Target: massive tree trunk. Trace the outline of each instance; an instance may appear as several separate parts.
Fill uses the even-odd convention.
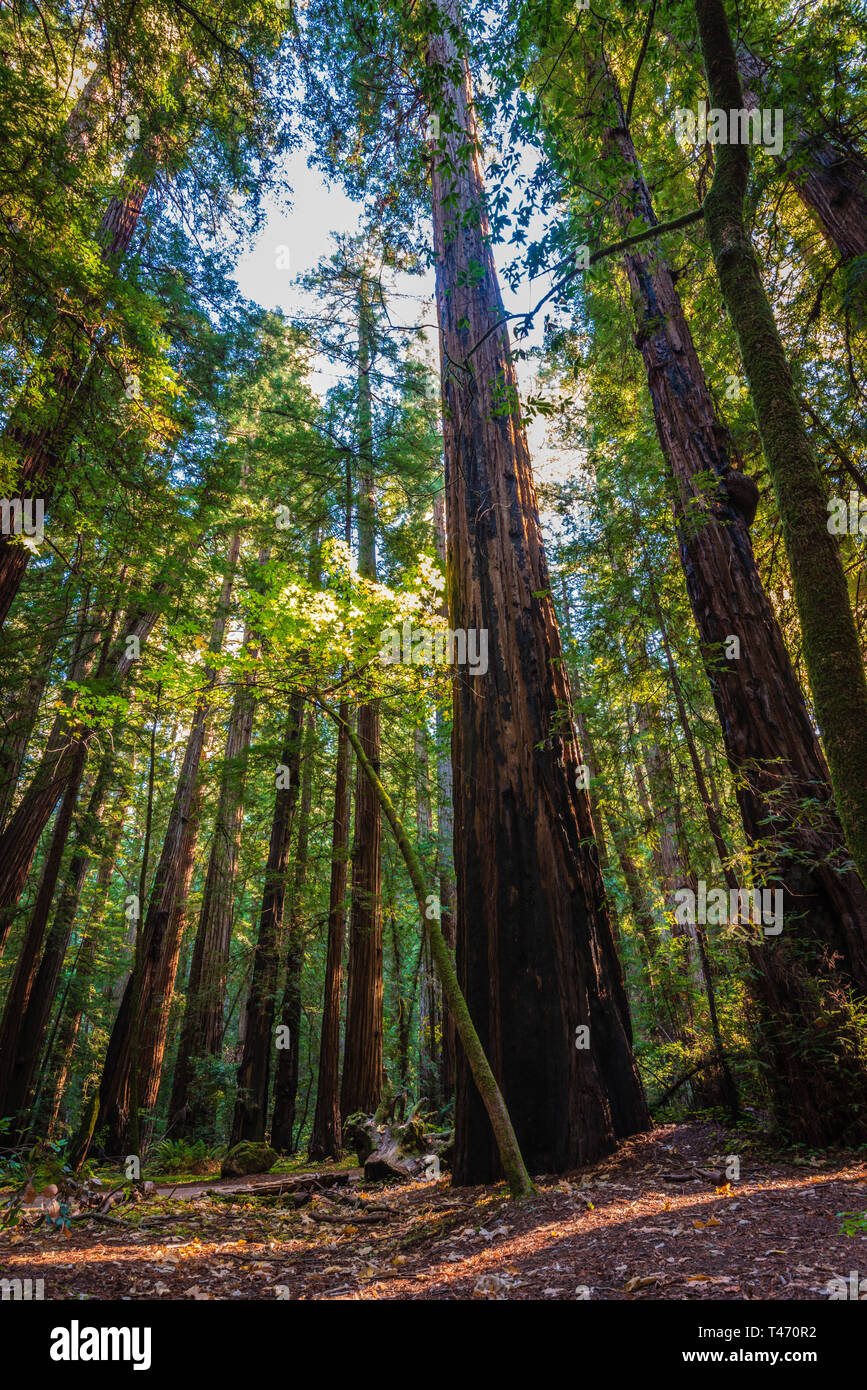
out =
[[[359,764],[375,789],[380,806],[391,828],[409,874],[420,915],[423,931],[427,934],[442,987],[455,1021],[455,1026],[475,1085],[485,1108],[511,1195],[517,1198],[531,1196],[534,1191],[515,1133],[511,1118],[460,989],[454,965],[436,917],[428,917],[427,908],[430,898],[429,885],[417,854],[378,775],[368,759],[356,733],[347,726],[349,738]],[[318,702],[333,720],[338,718],[337,712],[320,697]]]
[[[442,1010],[441,993],[426,934],[422,939],[419,979],[419,1093],[428,1110],[439,1110],[443,1104],[439,1050],[439,1040],[442,1035]],[[416,773],[416,829],[418,852],[429,878],[428,862],[431,858],[432,823],[429,784],[429,761],[427,745],[427,730],[422,724],[414,728],[414,758]]]
[[[660,444],[676,484],[680,555],[730,765],[736,774],[737,795],[744,828],[751,843],[765,846],[790,894],[786,909],[839,956],[852,981],[867,989],[867,894],[855,873],[842,871],[843,837],[834,810],[826,765],[778,624],[759,576],[736,476],[732,479],[734,450],[725,424],[718,418],[667,262],[657,249],[635,248],[623,257],[635,301],[637,344],[644,360]],[[602,78],[616,114],[608,132],[609,146],[616,149],[629,173],[630,187],[617,202],[618,218],[624,227],[636,215],[651,226],[657,222],[610,72]],[[803,825],[798,806],[805,796],[816,800],[824,814]],[[729,661],[721,656],[730,635],[739,638],[739,656]],[[708,476],[720,480],[709,496],[705,480]]]
[[[274,1020],[275,1016],[280,936],[283,918],[290,841],[299,791],[304,702],[302,695],[294,695],[291,701],[280,764],[288,769],[288,785],[278,785],[275,797],[268,857],[265,872],[257,942],[251,983],[245,1012],[243,1052],[237,1075],[237,1094],[230,1143],[235,1144],[243,1140],[263,1142],[265,1138],[272,1056],[275,1045]]]
[[[804,657],[831,776],[837,809],[851,854],[863,881],[867,878],[867,684],[837,542],[827,529],[826,497],[820,469],[805,429],[799,400],[745,224],[744,207],[749,175],[749,146],[722,143],[717,147],[713,181],[704,203],[705,224],[728,313],[737,336],[764,453],[774,487],[802,633]],[[714,105],[727,110],[743,107],[743,95],[723,0],[696,0],[695,7],[710,93]],[[862,915],[857,944],[863,989],[867,955],[867,932]]]
[[[151,990],[152,1004],[147,1013],[139,1011],[143,1020],[139,1030],[138,1065],[138,1082],[141,1107],[152,1115],[157,1106],[181,949],[188,921],[187,908],[193,879],[205,788],[205,771],[210,749],[209,731],[206,727],[200,765],[179,852],[176,892]]]
[[[320,1046],[317,1100],[308,1152],[311,1160],[339,1159],[342,1149],[341,1117],[339,1099],[341,986],[346,914],[345,903],[349,846],[350,802],[350,749],[348,736],[349,704],[344,700],[340,705],[336,760],[328,923],[328,936]]]
[[[428,53],[432,101],[443,131],[434,148],[432,170],[437,303],[440,329],[447,494],[450,614],[453,627],[487,635],[489,667],[485,675],[456,670],[453,747],[458,925],[457,955],[460,983],[531,1172],[561,1172],[609,1152],[618,1137],[647,1127],[648,1117],[632,1052],[628,1007],[607,913],[587,794],[577,786],[582,759],[572,725],[569,692],[541,537],[536,496],[491,246],[468,67],[458,51],[458,18],[453,0],[440,0],[444,32],[433,36]],[[500,1174],[497,1150],[463,1055],[458,1064],[454,1180],[460,1184],[489,1182]]]
[[[346,1026],[341,1097],[342,1117],[358,1111],[373,1113],[378,1107],[382,1086],[383,1046],[383,959],[381,887],[381,816],[376,794],[359,768],[355,787],[355,825],[352,867]],[[368,286],[363,273],[359,291],[358,438],[358,573],[365,578],[376,581],[376,507],[373,470],[372,407],[370,373],[373,348]],[[378,773],[380,762],[380,707],[375,699],[360,704],[357,719],[357,733],[368,759]]]

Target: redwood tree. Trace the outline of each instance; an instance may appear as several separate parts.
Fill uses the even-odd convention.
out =
[[[447,490],[448,571],[451,625],[488,634],[489,669],[483,677],[456,670],[453,744],[459,979],[483,1046],[497,1076],[530,1172],[560,1171],[591,1161],[612,1148],[617,1137],[648,1127],[648,1116],[631,1049],[629,1012],[608,918],[587,793],[579,786],[581,757],[570,713],[570,698],[539,524],[538,507],[490,238],[469,72],[460,48],[458,10],[451,0],[441,0],[428,52],[432,104],[441,122],[431,161]],[[485,1112],[471,1086],[466,1061],[458,1058],[454,1176],[457,1183],[487,1182],[498,1174],[498,1160]]]

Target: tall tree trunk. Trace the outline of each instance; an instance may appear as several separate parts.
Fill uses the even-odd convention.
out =
[[[688,750],[696,784],[726,884],[730,890],[738,888],[737,879],[729,863],[730,853],[724,837],[721,821],[721,811],[718,800],[711,795],[703,765],[699,758],[694,736],[685,705],[681,683],[671,649],[667,625],[664,618],[648,557],[645,552],[645,566],[649,589],[663,646],[670,683],[676,706],[681,731]]]
[[[697,923],[687,928],[698,954],[701,980],[706,997],[713,1043],[718,1063],[721,1096],[733,1122],[739,1120],[740,1106],[737,1088],[726,1056],[718,1015],[716,995],[704,924]],[[698,890],[697,878],[690,865],[689,849],[682,817],[680,802],[676,801],[675,814],[680,851],[680,856],[685,876],[695,894]]]
[[[42,1077],[49,1070],[50,1082],[40,1081],[34,1111],[38,1108],[41,1100],[46,1135],[50,1137],[56,1126],[67,1078],[72,1070],[73,1053],[96,969],[98,942],[101,934],[124,821],[125,797],[119,796],[114,802],[99,863],[92,901],[61,1008],[55,1023],[53,1040],[49,1038],[42,1067]]]
[[[252,733],[255,706],[249,680],[245,677],[239,683],[230,713],[218,804],[198,925],[186,992],[186,1001],[169,1108],[174,1137],[178,1138],[202,1130],[212,1134],[216,1118],[215,1102],[211,1093],[191,1095],[190,1090],[196,1064],[206,1064],[221,1053],[224,1033],[224,1011],[230,948],[234,917],[235,870],[240,841],[244,801],[247,760]],[[249,649],[251,635],[248,631],[244,646]]]
[[[310,817],[316,736],[316,715],[312,707],[308,712],[302,773],[295,855],[295,868],[287,927],[287,962],[280,1021],[288,1030],[288,1045],[278,1049],[271,1128],[271,1145],[280,1152],[294,1153],[294,1131],[300,1060],[301,1026],[301,982],[304,952],[304,892],[307,879]]]
[[[100,818],[115,764],[114,746],[122,734],[121,721],[116,721],[109,747],[104,754],[86,807],[77,824],[74,844],[50,932],[26,1004],[19,996],[13,1018],[4,1021],[0,1042],[0,1056],[8,1053],[13,1060],[5,1091],[0,1093],[0,1109],[4,1114],[17,1116],[19,1125],[27,1121],[24,1114],[78,908],[100,831]],[[71,787],[70,782],[58,819],[59,826]],[[4,1069],[0,1062],[0,1077]]]
[[[819,466],[806,431],[796,391],[744,220],[744,207],[749,175],[749,146],[723,143],[717,147],[713,181],[704,203],[705,223],[726,306],[737,337],[764,452],[773,483],[801,627],[804,657],[828,762],[838,812],[853,859],[863,881],[867,879],[867,684],[837,542],[827,529],[826,497]],[[742,89],[723,0],[694,0],[711,100],[725,110],[743,107]],[[867,916],[862,914],[857,937],[847,954],[851,958],[857,949],[862,990],[867,984]]]
[[[456,944],[455,883],[453,846],[454,828],[452,763],[451,758],[451,721],[439,701],[436,710],[437,786],[437,873],[439,889],[440,924],[447,948],[454,955]],[[441,1089],[444,1101],[448,1102],[454,1094],[455,1084],[456,1046],[454,1021],[447,1005],[443,999],[441,1069]],[[439,492],[435,495],[433,504],[435,541],[438,557],[445,568],[446,563],[445,497]],[[449,616],[448,601],[445,597],[440,612],[448,626]]]
[[[183,876],[186,834],[192,811],[210,706],[210,693],[216,680],[215,664],[205,667],[205,686],[197,699],[160,856],[152,883],[146,917],[137,935],[136,955],[141,977],[136,981],[136,967],[130,975],[110,1037],[100,1085],[99,1106],[95,1129],[107,1124],[109,1152],[124,1152],[131,1118],[131,1075],[134,1046],[140,1104],[152,1104],[159,1078],[153,1071],[161,1059],[160,1038],[166,986],[172,987],[167,975],[178,949],[176,904]],[[219,656],[229,615],[234,575],[240,548],[240,533],[233,533],[226,560],[225,575],[217,605],[208,648],[211,659]],[[91,1139],[83,1130],[75,1145],[76,1163],[82,1163]]]
[[[420,965],[419,1007],[419,1092],[429,1110],[440,1110],[443,1102],[440,1086],[439,1046],[438,1041],[442,1033],[442,1008],[438,982],[426,935],[423,935]],[[431,856],[432,824],[429,785],[429,761],[427,745],[427,731],[423,725],[416,725],[414,732],[414,759],[416,771],[416,832],[419,857],[426,866]]]
[[[0,1110],[5,1115],[11,1114],[21,1102],[18,1081],[23,1060],[20,1048],[22,1019],[31,999],[41,949],[59,876],[66,843],[72,822],[84,768],[84,751],[80,751],[58,812],[33,909],[6,1001],[0,1031]]]
[[[617,1137],[648,1127],[648,1115],[632,1052],[628,1005],[608,919],[587,794],[575,785],[582,759],[572,725],[569,693],[541,538],[536,496],[492,251],[468,67],[458,49],[459,21],[454,0],[438,0],[444,30],[431,39],[428,55],[432,100],[443,130],[432,159],[434,238],[443,389],[450,607],[454,627],[488,635],[488,674],[456,673],[453,747],[458,921],[457,957],[461,987],[531,1172],[558,1172],[590,1161],[613,1148]],[[497,1149],[463,1054],[458,1064],[454,1181],[460,1185],[490,1181],[500,1173]]]
[[[730,765],[735,773],[740,813],[748,839],[773,854],[776,881],[788,885],[791,913],[840,957],[852,980],[867,987],[867,896],[856,874],[838,868],[844,840],[834,813],[826,767],[781,632],[760,579],[730,461],[734,451],[725,425],[718,419],[667,262],[659,253],[636,248],[624,257],[635,300],[639,347],[644,359],[660,444],[677,486],[680,555]],[[629,171],[631,187],[618,201],[618,217],[624,227],[636,215],[652,226],[657,222],[610,72],[605,77],[617,116],[607,135]],[[798,806],[805,795],[822,805],[823,817],[803,826]],[[729,635],[739,638],[739,657],[729,660],[720,659]],[[721,481],[709,499],[703,481],[709,474]]]
[[[342,1149],[342,1133],[339,1094],[342,963],[346,917],[345,903],[349,849],[350,801],[350,748],[348,736],[349,704],[345,701],[340,703],[336,760],[328,923],[328,936],[320,1046],[317,1100],[308,1152],[310,1160],[339,1159]]]
[[[243,1023],[244,1045],[237,1076],[237,1093],[230,1143],[235,1144],[243,1140],[262,1142],[265,1138],[271,1070],[271,1059],[275,1044],[274,1024],[278,978],[279,944],[283,918],[290,840],[299,791],[304,702],[302,695],[292,695],[280,764],[289,769],[287,784],[278,786],[275,797],[268,857],[265,872],[257,942],[252,977]]]
[[[29,785],[0,837],[0,948],[4,937],[5,909],[15,904],[20,897],[42,832],[64,791],[80,745],[87,747],[95,730],[75,714],[77,695],[66,698],[65,707],[58,713],[46,742],[44,753]],[[158,581],[151,596],[154,605],[136,607],[127,616],[110,661],[101,660],[98,674],[104,677],[103,695],[117,694],[135,659],[128,639],[134,637],[143,644],[160,617],[158,602],[170,589],[169,581]],[[80,683],[90,669],[88,665],[79,676],[70,674],[70,683]],[[92,663],[93,649],[85,654]]]
[[[349,738],[359,763],[375,790],[382,811],[388,821],[410,877],[423,926],[422,930],[427,934],[443,991],[453,1015],[457,1032],[475,1085],[482,1100],[494,1136],[500,1162],[512,1196],[518,1198],[531,1196],[534,1192],[509,1113],[461,991],[452,959],[446,946],[437,918],[428,916],[429,885],[419,858],[376,771],[370,762],[356,733],[347,725]],[[337,712],[320,697],[319,704],[332,719],[338,719]]]
[[[182,944],[188,921],[187,907],[193,881],[205,788],[205,768],[209,752],[209,734],[207,726],[201,762],[181,843],[176,894],[152,988],[153,1004],[144,1021],[139,1040],[139,1072],[141,1107],[152,1115],[157,1106]],[[154,1122],[149,1121],[149,1134]]]
[[[355,824],[352,867],[346,1026],[341,1098],[342,1118],[356,1112],[375,1113],[381,1096],[383,1061],[383,954],[381,888],[381,811],[374,791],[359,768],[355,788]],[[359,289],[358,438],[358,574],[376,581],[376,508],[373,467],[372,404],[370,375],[373,349],[368,286],[363,272]],[[357,735],[374,769],[380,770],[380,710],[378,700],[362,702],[357,715]]]
[[[808,995],[799,985],[784,986],[801,952],[819,973],[829,975],[832,995],[847,980],[863,988],[867,982],[867,896],[857,874],[845,868],[845,846],[833,803],[827,768],[779,627],[759,576],[749,536],[756,489],[730,466],[734,451],[725,425],[717,418],[668,264],[658,251],[635,247],[624,256],[638,323],[637,343],[645,363],[660,444],[675,481],[680,556],[728,758],[733,771],[744,830],[755,851],[761,881],[784,888],[784,938],[762,938],[752,949],[758,984],[780,1002],[787,991],[798,998],[798,1026],[810,1031],[823,1021],[824,1006],[816,999],[811,1023],[807,1025]],[[618,153],[628,175],[615,207],[622,226],[637,217],[652,227],[657,221],[625,121],[614,77],[603,63],[590,65],[607,104],[606,149]],[[737,656],[730,660],[721,657],[730,637],[738,638]],[[833,1095],[841,1072],[835,1059],[827,1079]],[[805,818],[800,812],[805,797],[822,813]],[[835,954],[844,974],[833,984]],[[785,1068],[791,1080],[795,1070],[791,1058]],[[718,480],[709,495],[706,477]],[[805,1070],[800,1088],[810,1086]]]

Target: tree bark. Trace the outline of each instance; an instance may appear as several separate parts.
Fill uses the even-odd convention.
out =
[[[291,1153],[295,1150],[294,1131],[300,1060],[301,1026],[301,982],[304,952],[304,892],[307,879],[310,819],[316,726],[316,712],[311,707],[307,717],[295,853],[295,867],[287,926],[287,962],[280,1022],[289,1029],[288,1046],[278,1049],[271,1128],[271,1146],[280,1152]]]
[[[139,1102],[147,1108],[155,1101],[164,1036],[163,1012],[169,1002],[179,946],[176,904],[182,885],[188,824],[191,818],[210,705],[210,693],[216,680],[216,667],[210,663],[205,666],[205,685],[197,700],[157,868],[154,873],[145,920],[137,935],[137,958],[142,973],[137,983],[135,967],[129,978],[110,1037],[100,1085],[99,1109],[95,1129],[107,1125],[109,1152],[122,1153],[129,1133],[131,1064],[136,1039]],[[208,646],[209,657],[216,658],[222,647],[240,545],[240,533],[232,534],[226,561],[226,569]],[[82,1131],[75,1147],[77,1166],[83,1161],[90,1141]],[[133,1005],[138,993],[138,1009]]]
[[[218,1057],[223,1046],[225,997],[234,914],[235,869],[241,834],[248,752],[252,735],[255,704],[249,681],[245,676],[238,685],[230,714],[217,810],[193,955],[185,992],[186,1000],[169,1108],[174,1137],[179,1138],[202,1130],[212,1136],[216,1119],[215,1102],[210,1094],[190,1095],[196,1062]],[[251,635],[248,631],[243,647],[249,649]]]
[[[67,1079],[72,1070],[73,1054],[82,1018],[86,1010],[97,961],[97,944],[102,928],[123,825],[123,804],[119,814],[115,813],[100,860],[89,917],[84,929],[69,982],[55,1026],[53,1041],[49,1040],[43,1065],[43,1075],[46,1067],[51,1075],[48,1084],[41,1082],[34,1108],[36,1112],[42,1096],[45,1133],[50,1138],[56,1128]]]
[[[381,1096],[383,1061],[383,953],[381,887],[381,811],[374,791],[359,768],[356,775],[354,837],[352,867],[346,1025],[341,1096],[342,1118],[356,1112],[375,1113]],[[358,532],[358,573],[365,578],[376,581],[376,507],[373,468],[371,369],[374,346],[366,280],[363,273],[359,290],[359,440],[357,524]],[[376,772],[380,771],[380,702],[373,700],[362,703],[357,712],[357,735]]]
[[[540,532],[536,497],[503,313],[490,239],[468,67],[458,50],[459,22],[453,0],[439,0],[443,30],[430,41],[428,57],[432,99],[442,129],[432,159],[433,208],[446,464],[450,611],[455,628],[488,634],[489,668],[485,676],[456,671],[453,744],[459,979],[531,1172],[559,1172],[591,1161],[613,1148],[617,1137],[646,1128],[649,1120],[632,1052],[628,1007],[607,913],[587,794],[575,786],[582,760],[572,725],[570,698]],[[480,1099],[472,1089],[467,1059],[458,1064],[454,1180],[461,1185],[495,1180],[500,1162]],[[589,1026],[589,1047],[576,1046],[576,1028]]]
[[[230,1145],[246,1140],[265,1142],[272,1055],[275,1042],[274,1031],[280,936],[283,918],[290,841],[299,791],[304,702],[302,695],[292,695],[280,763],[289,768],[288,785],[278,787],[275,798],[268,858],[265,870],[258,936],[251,983],[245,1013],[243,1052],[237,1075],[237,1092]]]
[[[437,868],[441,928],[447,947],[454,957],[456,947],[455,884],[453,845],[454,832],[453,781],[451,757],[451,720],[439,701],[436,712],[437,786]],[[444,1100],[447,1104],[454,1094],[456,1057],[455,1028],[447,1003],[443,1000],[442,1032],[441,1089]],[[433,506],[436,550],[441,563],[446,567],[446,540],[444,495],[436,493]],[[448,626],[449,616],[448,601],[446,597],[440,611]]]
[[[644,359],[660,444],[674,479],[680,555],[746,835],[754,853],[758,881],[783,888],[785,929],[780,941],[761,936],[749,946],[756,997],[772,997],[774,1010],[790,997],[804,1035],[817,1038],[816,1060],[807,1062],[803,1045],[796,1048],[783,1016],[762,1014],[767,1066],[782,1065],[792,1086],[799,1056],[805,1068],[795,1092],[816,1085],[815,1069],[825,1058],[830,1068],[822,1078],[841,1107],[832,1125],[854,1115],[840,1083],[844,1053],[851,1065],[848,1082],[858,1094],[866,1081],[850,1047],[851,1028],[844,1022],[836,1035],[842,1054],[833,1058],[819,1046],[817,1029],[826,1027],[828,1006],[806,984],[806,974],[826,979],[831,998],[850,982],[863,989],[867,980],[867,895],[857,874],[847,867],[845,845],[833,801],[826,765],[777,621],[760,580],[749,536],[743,475],[732,470],[733,449],[727,429],[717,417],[668,265],[659,251],[633,247],[623,258],[635,302],[638,346]],[[598,62],[590,67],[608,105],[606,148],[618,152],[627,175],[615,208],[622,226],[637,217],[652,226],[657,222],[610,70]],[[739,654],[729,661],[722,655],[730,636],[738,638]],[[805,799],[816,809],[808,818],[801,813]]]
[[[342,1137],[339,1095],[342,963],[346,917],[345,904],[349,847],[350,801],[350,748],[348,735],[349,703],[344,701],[340,703],[336,760],[328,923],[328,938],[320,1045],[317,1100],[308,1152],[310,1160],[339,1159],[342,1151]]]
[[[704,204],[705,223],[725,303],[737,337],[764,452],[774,487],[801,627],[804,657],[828,763],[838,812],[854,862],[864,883],[867,871],[867,684],[838,546],[827,530],[826,498],[819,466],[806,431],[795,387],[743,217],[749,173],[748,145],[724,144],[717,146],[713,180]],[[694,0],[711,100],[725,110],[743,107],[741,84],[723,0]],[[857,951],[862,990],[867,982],[867,916],[863,915],[848,958]]]
[[[112,733],[111,745],[104,754],[85,810],[78,820],[74,844],[52,924],[41,960],[26,1001],[19,997],[9,1018],[5,1018],[0,1036],[0,1057],[7,1056],[12,1059],[8,1077],[3,1077],[7,1069],[0,1062],[0,1085],[5,1078],[5,1090],[0,1092],[0,1109],[5,1115],[16,1116],[18,1127],[26,1123],[25,1111],[79,904],[100,830],[100,819],[115,763],[113,747],[123,731],[118,720]],[[65,795],[58,818],[59,827],[70,793],[72,781]]]
[[[768,861],[768,879],[786,885],[786,917],[802,920],[804,930],[839,955],[849,978],[863,988],[867,985],[867,895],[857,875],[845,869],[843,835],[835,813],[827,770],[781,631],[760,580],[745,518],[730,490],[734,450],[725,425],[717,416],[669,268],[661,253],[635,248],[624,259],[635,302],[637,344],[644,360],[660,444],[675,483],[680,556],[728,758],[735,775],[738,802],[746,835]],[[616,206],[623,226],[637,216],[652,226],[656,219],[610,70],[600,77],[611,102],[607,145],[616,149],[628,172],[629,184]],[[806,796],[822,810],[806,824],[799,809]],[[728,661],[722,655],[729,635],[738,637],[740,656]],[[707,476],[717,481],[708,495]]]
[[[431,949],[445,996],[449,1004],[468,1065],[492,1129],[499,1159],[512,1196],[516,1198],[530,1197],[535,1191],[526,1167],[509,1113],[462,994],[455,969],[436,917],[428,917],[429,886],[419,859],[383,785],[367,756],[357,734],[347,725],[347,732],[358,762],[376,792],[380,806],[389,823],[410,877],[423,925],[431,944]],[[319,697],[319,704],[332,719],[338,719],[337,712]]]
[[[79,744],[88,745],[94,729],[75,717],[76,698],[73,694],[55,720],[39,765],[0,838],[0,948],[4,937],[5,909],[17,903],[23,890],[36,847],[47,822],[64,792]],[[161,580],[154,587],[151,597],[153,603],[134,608],[128,615],[107,668],[101,658],[98,674],[106,678],[101,694],[117,694],[134,661],[127,639],[134,636],[143,644],[160,617],[160,608],[154,604],[170,590],[170,582]],[[88,665],[79,676],[70,674],[70,681],[81,682],[89,670]],[[93,650],[87,654],[92,663]]]

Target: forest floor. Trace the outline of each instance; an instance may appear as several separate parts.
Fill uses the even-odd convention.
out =
[[[44,1278],[45,1299],[205,1299],[576,1300],[828,1299],[828,1280],[867,1270],[867,1233],[846,1236],[841,1229],[841,1213],[867,1211],[867,1162],[862,1152],[791,1159],[738,1136],[740,1180],[725,1181],[725,1155],[733,1152],[733,1136],[711,1123],[665,1125],[623,1144],[610,1158],[567,1177],[538,1179],[539,1197],[522,1204],[511,1203],[503,1186],[451,1190],[447,1181],[365,1186],[358,1170],[348,1173],[345,1185],[317,1191],[294,1209],[283,1194],[232,1197],[206,1178],[170,1197],[161,1192],[97,1222],[88,1216],[60,1234],[26,1220],[15,1229],[0,1232],[0,1278]]]

